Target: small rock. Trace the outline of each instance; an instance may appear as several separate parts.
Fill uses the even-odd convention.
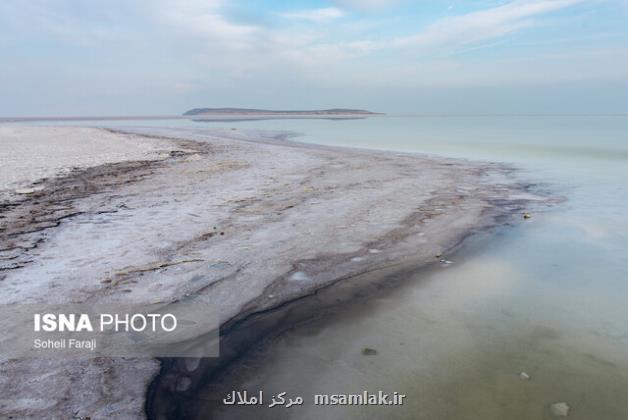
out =
[[[567,403],[563,402],[557,402],[559,403],[555,403],[550,406],[550,410],[551,414],[555,417],[568,417],[570,408]]]
[[[191,379],[188,377],[182,377],[177,381],[176,388],[177,391],[182,392],[187,391],[192,383]]]
[[[183,359],[183,364],[185,368],[188,372],[194,372],[200,366],[201,362],[201,358],[197,357],[187,357]]]
[[[297,271],[297,272],[292,273],[291,277],[290,275],[290,280],[298,281],[302,281],[309,280],[309,278],[306,273],[301,271]]]
[[[377,350],[370,348],[367,347],[362,349],[362,355],[367,356],[373,356],[378,354]]]
[[[37,186],[39,187],[25,188],[15,190],[15,193],[20,194],[26,195],[28,194],[32,194],[36,192],[42,191],[45,188],[42,186]]]
[[[524,381],[528,381],[532,379],[531,378],[530,375],[525,372],[521,371],[519,375],[520,379]]]

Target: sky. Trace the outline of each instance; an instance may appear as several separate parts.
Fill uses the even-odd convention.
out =
[[[251,107],[281,109],[306,109],[340,107],[361,108],[390,113],[628,113],[628,0],[516,0],[512,1],[310,0],[275,1],[209,0],[1,0],[0,9],[0,116],[126,115],[179,114],[193,107]]]

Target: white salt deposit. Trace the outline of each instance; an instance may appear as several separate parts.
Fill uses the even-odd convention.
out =
[[[149,160],[158,159],[168,151],[174,148],[171,142],[141,136],[116,134],[103,129],[82,127],[29,127],[8,125],[0,127],[0,199],[9,192],[24,194],[32,193],[30,185],[37,180],[64,174],[69,172],[74,168],[84,168],[130,160]]]

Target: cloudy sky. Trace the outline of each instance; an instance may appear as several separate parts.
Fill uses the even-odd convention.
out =
[[[628,112],[628,0],[517,0],[513,1],[309,0],[278,1],[206,0],[174,1],[168,0],[1,0],[0,5],[0,116],[45,115],[152,114],[180,113],[195,106],[227,106],[283,108],[361,107],[383,112],[450,113],[554,112],[601,113]]]

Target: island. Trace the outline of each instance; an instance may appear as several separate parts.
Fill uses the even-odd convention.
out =
[[[366,118],[372,116],[382,115],[384,114],[361,109],[354,109],[338,108],[315,110],[271,110],[247,108],[194,108],[184,113],[183,115],[198,121],[248,120],[271,119],[351,119]]]

